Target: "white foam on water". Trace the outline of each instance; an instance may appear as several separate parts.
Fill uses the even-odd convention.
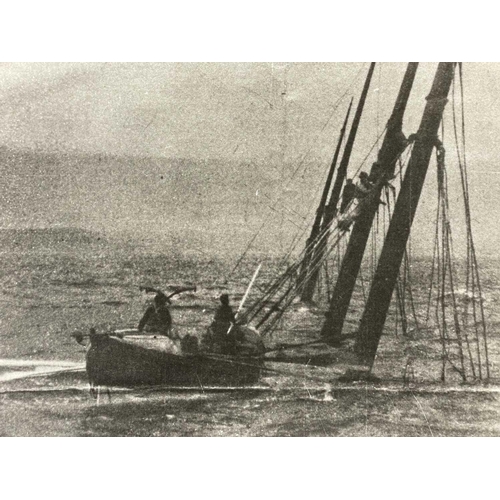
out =
[[[0,359],[0,367],[15,367],[38,366],[49,366],[66,367],[70,368],[75,367],[79,367],[81,363],[59,360],[48,360],[18,359]]]
[[[5,367],[10,368],[10,370],[0,374],[0,382],[9,381],[33,376],[50,374],[68,370],[69,369],[84,369],[84,364],[75,362],[55,360],[31,360],[9,359],[0,359],[0,368]],[[27,368],[25,367],[32,368],[31,370],[19,370],[19,368]]]

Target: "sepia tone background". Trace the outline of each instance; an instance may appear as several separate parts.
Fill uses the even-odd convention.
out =
[[[255,245],[255,251],[279,252],[295,229],[309,224],[328,168],[350,96],[358,96],[368,65],[361,63],[4,63],[0,67],[0,168],[3,181],[0,193],[0,227],[5,228],[77,227],[161,245],[181,243],[184,251],[240,254],[263,220],[269,220]],[[497,159],[500,152],[498,117],[500,113],[499,87],[500,65],[495,63],[471,63],[464,66],[465,104],[473,223],[479,255],[495,254],[500,242],[496,221],[500,214]],[[401,81],[406,63],[380,63],[376,69],[351,162],[350,171],[357,169],[384,129]],[[416,132],[437,63],[421,63],[405,118],[404,133]],[[430,175],[414,227],[414,246],[421,253],[431,253],[435,189]],[[453,137],[451,105],[445,113],[445,136]],[[450,191],[459,190],[459,171],[450,169]],[[374,149],[363,166],[366,170],[375,158]],[[459,240],[461,223],[456,223],[456,236]]]
[[[136,327],[149,298],[139,292],[139,284],[168,289],[197,284],[197,293],[176,296],[171,305],[174,327],[181,335],[202,335],[212,320],[221,293],[229,292],[233,306],[239,303],[258,264],[263,264],[248,304],[282,271],[283,259],[295,235],[307,235],[351,96],[358,98],[369,63],[14,63],[0,65],[0,215],[1,289],[0,300],[0,435],[13,436],[356,436],[487,436],[500,434],[496,388],[481,385],[462,388],[460,378],[453,371],[444,386],[439,382],[442,358],[439,333],[426,306],[431,295],[437,195],[435,159],[432,160],[409,246],[417,315],[426,320],[423,332],[402,335],[395,301],[389,317],[373,373],[383,382],[332,389],[333,367],[310,366],[309,360],[266,373],[257,390],[185,394],[138,392],[113,393],[113,401],[101,406],[90,397],[84,367],[85,349],[70,337],[71,332],[106,331]],[[497,251],[499,242],[497,192],[497,64],[463,64],[467,164],[470,180],[472,222],[481,274],[488,332],[492,383],[499,381],[500,281]],[[371,168],[407,64],[378,63],[375,71],[347,176]],[[446,149],[454,249],[459,276],[465,277],[462,261],[466,251],[463,197],[455,148],[453,112],[461,114],[459,84],[450,94],[441,131]],[[324,319],[326,294],[317,294],[313,307],[296,304],[280,324],[279,331],[265,337],[270,352],[281,342],[306,343],[316,338]],[[406,134],[416,133],[437,63],[420,63],[403,127]],[[360,277],[344,333],[352,340],[363,309],[366,280]],[[365,256],[364,278],[373,275],[383,230]],[[409,362],[421,393],[402,385]],[[463,283],[455,283],[457,290],[468,300]],[[296,241],[296,253],[305,247]]]

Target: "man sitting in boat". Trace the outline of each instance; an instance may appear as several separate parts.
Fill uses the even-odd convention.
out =
[[[231,307],[229,304],[229,298],[228,294],[222,294],[219,299],[221,303],[215,314],[212,325],[216,334],[220,333],[225,335],[234,323],[235,321],[235,316]]]
[[[154,299],[154,304],[148,307],[145,313],[139,323],[138,328],[139,332],[145,331],[174,338],[172,334],[172,320],[170,312],[167,306],[169,302],[168,298],[161,291],[157,291],[156,295]]]
[[[236,350],[236,337],[239,331],[235,325],[235,315],[229,303],[229,298],[228,294],[222,294],[219,299],[221,303],[214,316],[212,323],[202,341],[206,350],[214,352],[219,352],[223,354],[235,354]]]

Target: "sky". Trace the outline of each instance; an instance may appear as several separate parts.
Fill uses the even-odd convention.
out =
[[[159,221],[179,234],[204,232],[215,243],[238,230],[238,250],[262,222],[271,220],[275,222],[266,235],[272,240],[278,231],[284,240],[306,225],[314,209],[350,98],[358,99],[369,63],[3,63],[0,67],[0,143],[4,157],[2,172],[5,182],[0,197],[1,227],[45,227],[69,225],[104,231],[122,230],[144,235],[159,234]],[[500,152],[500,109],[499,90],[500,63],[464,63],[464,79],[467,144],[474,228],[480,251],[493,254],[500,243],[496,221],[500,215],[497,159]],[[352,175],[367,157],[363,168],[368,169],[377,148],[367,155],[386,125],[407,63],[380,63],[376,67],[349,170]],[[406,134],[416,132],[437,63],[420,63],[403,127]],[[435,203],[431,169],[419,212],[423,251],[428,251]],[[453,133],[450,101],[445,115],[445,145],[450,144],[450,189],[459,213],[459,175],[453,163]],[[457,233],[460,237],[461,223],[457,215]],[[12,152],[22,152],[25,156],[12,156]]]

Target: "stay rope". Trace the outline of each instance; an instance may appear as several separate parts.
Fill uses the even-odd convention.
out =
[[[478,360],[480,360],[480,352],[484,351],[486,376],[488,379],[490,376],[488,347],[482,288],[479,274],[479,270],[472,231],[472,219],[470,209],[469,189],[467,172],[465,119],[463,73],[461,63],[458,64],[459,74],[461,109],[461,137],[459,140],[455,96],[455,79],[453,83],[452,103],[454,135],[461,181],[464,207],[467,241],[466,295],[471,298],[474,328],[477,345],[477,352]],[[468,308],[468,301],[463,314],[464,322],[467,322]],[[481,371],[478,376],[481,378]]]
[[[456,108],[456,77],[452,84],[452,112],[454,139],[460,175],[465,218],[467,251],[465,275],[465,293],[460,299],[457,290],[457,270],[451,225],[448,180],[445,162],[445,151],[441,144],[437,149],[437,170],[438,192],[435,233],[429,291],[427,299],[426,327],[428,327],[433,290],[436,290],[435,301],[435,311],[436,325],[442,346],[441,351],[442,358],[441,379],[445,381],[447,364],[465,381],[469,378],[482,380],[490,378],[485,316],[476,255],[472,233],[465,147],[465,121],[462,67],[459,63],[459,74],[461,109],[459,127]],[[472,306],[473,326],[473,339],[469,335],[469,327],[468,312]],[[444,121],[442,128],[444,137]]]
[[[338,108],[352,88],[356,82],[364,67],[361,67],[344,92],[337,100],[334,104],[331,112],[314,139],[311,145],[303,156],[298,165],[283,187],[281,193],[277,198],[272,207],[274,210],[281,203],[285,190],[289,187],[299,171],[304,165],[305,161],[320,137],[323,133],[335,114]],[[226,279],[231,277],[241,264],[256,240],[268,223],[270,219],[266,219],[259,228],[250,240],[237,262],[230,272]],[[307,229],[307,226],[304,231]]]
[[[340,266],[340,254],[342,253],[341,242],[346,232],[340,232],[338,226],[338,215],[330,222],[329,227],[324,229],[300,254],[296,262],[285,271],[264,293],[263,297],[257,301],[245,315],[245,321],[253,321],[270,303],[270,299],[283,289],[284,285],[288,282],[286,289],[274,303],[257,325],[258,328],[262,326],[270,319],[270,323],[262,330],[263,334],[273,330],[286,310],[298,294],[302,287],[314,273],[318,271],[320,267],[325,265],[329,256],[336,247]],[[328,236],[338,237],[328,245],[326,250],[320,259],[313,259],[312,263],[307,270],[306,274],[297,278],[302,256],[323,244]],[[377,234],[380,230],[379,218],[377,213],[377,221],[372,233],[372,275],[377,251],[376,240]],[[396,161],[401,159],[402,155],[406,153],[405,163],[407,163],[412,149],[412,145],[400,153]],[[369,152],[359,166],[357,172],[361,169],[366,160],[377,145],[378,137]],[[348,208],[347,215],[352,214],[354,210],[352,201]],[[337,227],[331,232],[331,226],[337,221]],[[362,283],[364,296],[364,284]]]

